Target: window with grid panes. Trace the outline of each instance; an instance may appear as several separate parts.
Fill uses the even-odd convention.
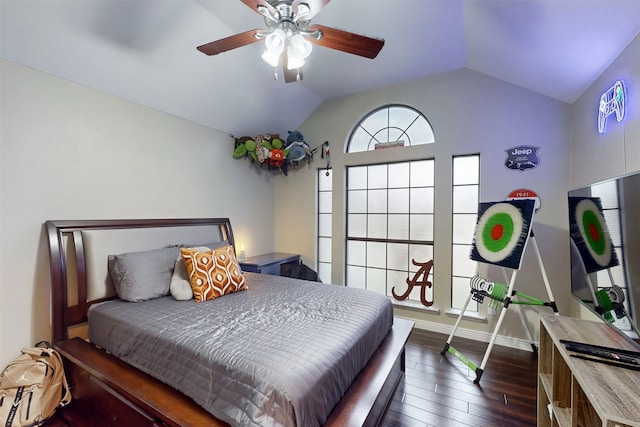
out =
[[[387,145],[411,146],[434,143],[435,139],[432,128],[425,116],[416,110],[408,106],[395,104],[382,107],[371,112],[356,125],[349,138],[346,153],[369,151]]]
[[[452,210],[453,215],[452,222],[452,272],[451,295],[451,307],[461,310],[470,292],[470,280],[476,273],[476,262],[470,259],[470,255],[477,218],[477,213],[479,201],[479,162],[480,158],[478,154],[474,155],[454,156],[452,168],[453,179],[452,194],[453,205]],[[476,301],[470,301],[466,311],[477,311],[478,305]]]
[[[406,278],[412,278],[419,268],[412,263],[412,259],[423,263],[433,259],[434,187],[434,159],[382,164],[347,167],[347,193],[346,286],[364,288],[390,296],[392,288],[396,287],[396,294],[403,294],[407,290]],[[420,302],[420,287],[415,287],[407,300]],[[432,289],[428,289],[427,300],[432,300]],[[433,269],[428,279],[432,280]]]
[[[318,169],[317,174],[317,187],[318,191],[317,210],[317,272],[321,281],[325,283],[331,283],[331,257],[332,253],[331,249],[332,237],[332,169]]]

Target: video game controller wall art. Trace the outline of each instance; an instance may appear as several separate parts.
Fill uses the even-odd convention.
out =
[[[606,123],[607,119],[610,115],[615,114],[617,122],[621,122],[625,118],[626,102],[626,93],[623,81],[619,80],[614,83],[614,85],[602,94],[600,99],[598,117],[598,129],[599,133],[604,133],[606,128]]]

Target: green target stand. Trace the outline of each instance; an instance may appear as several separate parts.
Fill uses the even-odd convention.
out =
[[[506,284],[485,279],[476,275],[470,281],[470,292],[443,349],[440,354],[451,353],[471,369],[476,375],[474,383],[479,383],[484,371],[502,323],[509,308],[514,307],[518,313],[527,334],[533,350],[538,351],[519,305],[529,305],[550,307],[557,316],[558,311],[535,237],[532,228],[532,220],[535,209],[535,201],[531,199],[522,199],[479,204],[478,216],[470,258],[475,261],[498,266],[502,268]],[[500,312],[497,322],[480,366],[475,365],[472,361],[451,345],[456,332],[471,300],[482,303],[485,298],[490,299],[489,308]],[[544,301],[515,290],[515,284],[527,244],[531,245],[535,253],[549,300]],[[506,269],[513,270],[510,278],[507,277]]]

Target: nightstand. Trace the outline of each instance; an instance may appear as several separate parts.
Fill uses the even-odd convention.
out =
[[[241,269],[245,272],[251,272],[281,276],[281,267],[286,264],[298,264],[300,261],[300,254],[292,254],[275,252],[262,255],[260,255],[248,258],[244,261],[239,261]]]

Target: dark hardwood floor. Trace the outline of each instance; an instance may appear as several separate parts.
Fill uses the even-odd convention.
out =
[[[477,426],[481,427],[504,426],[536,426],[537,367],[537,354],[495,345],[479,385],[474,384],[475,374],[452,354],[440,355],[448,335],[414,329],[409,338],[406,351],[406,373],[400,383],[382,426],[386,427]],[[487,347],[486,343],[455,337],[452,343],[455,348],[479,366]],[[46,424],[50,427],[77,427],[88,424],[67,420],[64,410]],[[108,424],[93,416],[90,426],[95,427]]]
[[[383,427],[472,426],[536,426],[537,372],[537,353],[494,345],[479,384],[473,384],[476,374],[449,352],[446,356],[440,354],[447,339],[447,335],[414,329],[409,339],[406,352],[406,373],[397,390],[384,421]],[[454,347],[479,367],[488,344],[456,337],[451,341]]]

